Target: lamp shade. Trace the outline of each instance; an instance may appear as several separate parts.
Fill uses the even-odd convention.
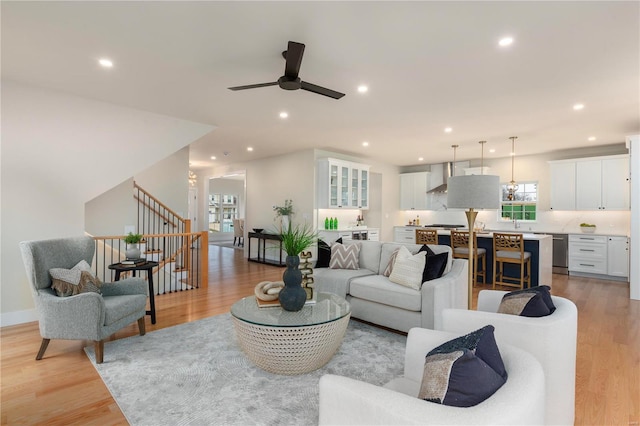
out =
[[[491,175],[467,175],[463,176],[453,176],[448,179],[447,204],[447,208],[460,208],[464,209],[468,208],[481,209],[498,209],[500,206],[500,185],[499,176]]]

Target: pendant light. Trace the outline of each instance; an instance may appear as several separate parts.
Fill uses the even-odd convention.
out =
[[[514,181],[514,171],[515,149],[515,139],[517,139],[517,136],[510,137],[512,144],[512,149],[511,153],[512,159],[512,167],[511,180],[507,186],[508,193],[507,198],[509,201],[513,201],[515,198],[515,193],[519,188],[518,184]]]

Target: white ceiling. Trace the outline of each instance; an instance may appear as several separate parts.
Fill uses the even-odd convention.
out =
[[[131,2],[1,2],[2,35],[2,78],[63,91],[89,98],[214,125],[218,128],[190,146],[193,169],[275,155],[301,149],[318,148],[351,154],[401,166],[418,164],[418,156],[427,164],[452,160],[451,144],[459,144],[458,160],[480,157],[479,140],[487,140],[485,155],[501,157],[510,153],[510,136],[519,136],[515,149],[518,155],[623,142],[626,135],[640,133],[640,2]],[[234,92],[226,87],[274,81],[284,73],[282,53],[290,39],[307,45],[300,72],[302,80],[347,93],[340,101],[303,91],[284,91],[277,86]],[[499,38],[511,34],[516,42],[507,49],[497,47]],[[96,65],[99,57],[109,57],[116,65],[108,71]],[[370,91],[362,96],[356,90],[359,84],[369,84]],[[586,106],[578,113],[571,108],[578,101]],[[290,112],[287,121],[277,117],[281,110]],[[454,131],[447,134],[442,130],[449,125]]]

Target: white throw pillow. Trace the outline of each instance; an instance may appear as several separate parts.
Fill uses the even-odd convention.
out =
[[[426,252],[424,251],[413,255],[406,247],[402,246],[399,250],[389,278],[390,281],[416,290],[420,290],[422,285],[422,278],[426,260]]]

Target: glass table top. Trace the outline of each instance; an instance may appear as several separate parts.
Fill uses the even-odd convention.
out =
[[[315,325],[335,321],[347,315],[351,312],[350,306],[348,302],[342,298],[336,295],[328,293],[318,293],[316,304],[307,304],[300,311],[294,312],[286,311],[280,307],[259,307],[256,300],[255,296],[245,297],[234,304],[231,308],[231,314],[235,317],[243,321],[259,325],[279,327],[299,327]]]

